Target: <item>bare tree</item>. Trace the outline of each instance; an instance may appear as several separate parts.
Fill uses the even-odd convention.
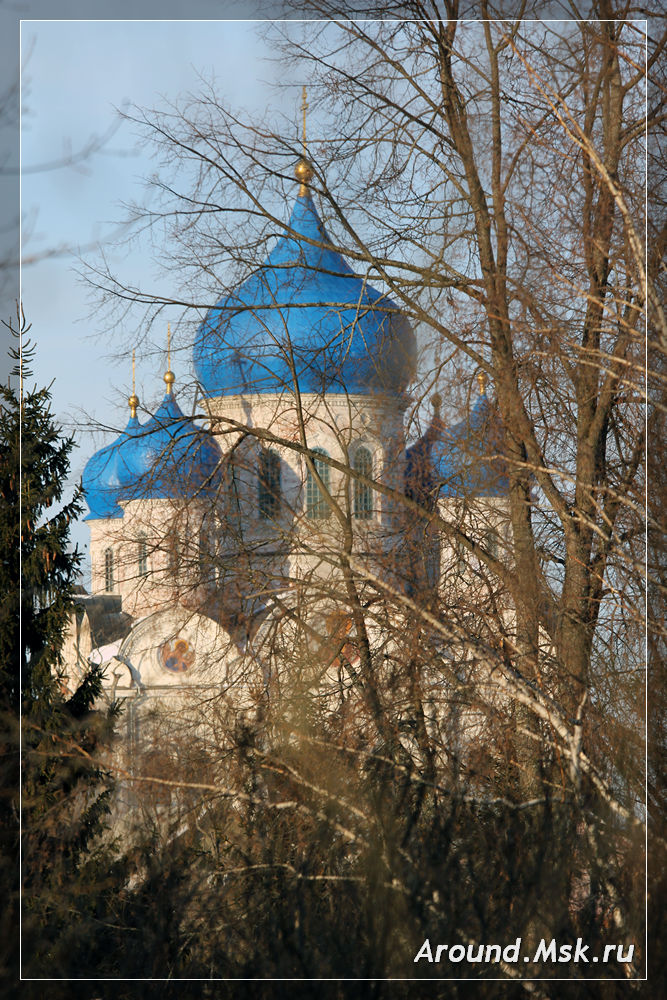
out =
[[[412,961],[429,928],[439,923],[462,945],[511,937],[614,940],[635,957],[612,969],[633,977],[643,970],[644,741],[646,316],[656,331],[651,377],[661,386],[663,319],[655,284],[661,241],[644,246],[647,131],[660,126],[659,104],[646,116],[645,87],[662,41],[645,60],[645,27],[602,4],[598,20],[549,23],[515,20],[458,21],[458,6],[410,3],[408,21],[346,21],[271,28],[283,58],[308,84],[328,138],[311,144],[299,178],[316,201],[328,235],[304,233],[294,215],[286,228],[282,205],[301,151],[297,131],[242,122],[210,92],[177,110],[136,114],[157,142],[165,171],[158,208],[134,210],[136,223],[168,227],[168,265],[181,270],[183,293],[167,300],[118,284],[101,267],[92,279],[121,311],[143,304],[146,318],[181,307],[181,338],[214,336],[223,355],[231,317],[248,314],[260,332],[238,356],[247,383],[209,392],[194,414],[207,421],[224,455],[224,473],[179,577],[192,592],[191,605],[215,617],[246,652],[243,703],[230,712],[231,686],[177,742],[186,774],[150,781],[198,794],[198,828],[217,867],[213,887],[193,910],[193,927],[218,905],[224,944],[207,944],[220,968],[245,974],[257,958],[253,934],[237,931],[234,963],[225,929],[243,913],[277,943],[265,957],[268,974],[348,974],[362,960],[369,975],[426,973]],[[368,406],[380,460],[359,453],[358,394],[345,385],[314,391],[290,332],[290,313],[332,303],[281,301],[262,268],[274,235],[315,251],[342,254],[366,283],[380,285],[418,333],[422,361],[404,416],[414,443],[407,456],[380,392]],[[269,345],[283,375],[273,394],[262,396],[257,349]],[[373,945],[341,955],[339,905],[347,905],[357,934]],[[326,957],[312,945],[320,913],[328,912]],[[255,300],[236,293],[240,280],[256,281]],[[461,972],[473,977],[494,967],[488,959]],[[151,543],[166,551],[173,525]],[[490,382],[478,399],[474,374]]]

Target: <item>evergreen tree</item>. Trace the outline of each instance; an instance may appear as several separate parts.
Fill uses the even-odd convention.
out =
[[[66,688],[61,654],[69,617],[76,604],[75,588],[81,555],[69,548],[70,524],[82,511],[79,489],[69,503],[62,502],[74,440],[64,436],[51,415],[49,388],[24,389],[34,348],[24,342],[27,331],[22,321],[17,348],[10,353],[16,364],[8,385],[0,387],[0,536],[3,542],[0,575],[0,686],[5,733],[2,814],[3,856],[11,860],[4,872],[5,887],[11,884],[18,851],[17,820],[21,816],[22,963],[24,975],[73,977],[80,973],[77,964],[96,929],[113,865],[107,847],[99,846],[111,792],[111,778],[100,763],[100,749],[111,734],[115,711],[101,712],[93,708],[102,688],[100,670],[93,667],[72,694]],[[16,944],[18,919],[17,887],[13,884],[2,937],[8,949]],[[4,955],[3,972],[12,977],[12,955]],[[21,717],[19,759],[18,709]]]

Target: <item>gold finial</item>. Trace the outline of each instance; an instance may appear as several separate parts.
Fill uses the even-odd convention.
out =
[[[132,355],[132,393],[128,400],[130,408],[130,413],[132,418],[136,418],[136,412],[140,401],[136,393],[136,382],[135,359],[135,351],[133,348]]]
[[[486,387],[488,383],[488,377],[484,371],[480,371],[477,375],[480,396],[486,396]]]
[[[295,175],[300,184],[298,195],[303,196],[308,193],[308,184],[312,179],[314,175],[313,169],[307,157],[306,113],[308,107],[306,86],[304,85],[302,89],[302,101],[301,108],[303,117],[302,134],[303,154],[297,163],[295,170]]]
[[[431,403],[434,413],[434,417],[439,417],[442,403],[442,398],[440,393],[436,392],[431,398]]]
[[[308,184],[312,179],[314,172],[312,167],[307,159],[301,158],[297,163],[295,170],[295,176],[300,182],[300,186],[298,194],[300,196],[306,195],[308,192]]]
[[[167,394],[171,394],[173,384],[175,380],[175,376],[171,369],[171,336],[170,323],[168,323],[167,338],[167,370],[164,376],[164,381],[166,385]]]

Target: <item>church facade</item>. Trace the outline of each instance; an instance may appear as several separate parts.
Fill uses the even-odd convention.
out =
[[[507,481],[502,460],[502,431],[482,379],[476,403],[457,425],[446,427],[440,417],[440,399],[434,396],[432,420],[424,436],[408,447],[405,422],[417,360],[416,335],[397,304],[354,272],[332,244],[310,196],[311,166],[302,159],[295,169],[300,188],[284,233],[261,266],[210,310],[196,333],[192,364],[204,410],[196,420],[185,415],[178,404],[175,375],[167,368],[162,405],[143,422],[138,418],[139,399],[131,394],[129,422],[119,437],[91,457],[82,476],[90,528],[91,594],[81,593],[64,652],[72,679],[93,663],[103,664],[107,697],[124,699],[128,748],[141,739],[142,720],[161,705],[186,731],[200,707],[216,698],[234,713],[257,713],[299,677],[302,690],[341,690],[341,673],[354,669],[357,639],[346,580],[362,566],[369,588],[385,589],[408,605],[432,600],[443,588],[466,588],[466,600],[474,600],[474,578],[461,571],[462,555],[451,533],[441,531],[441,521],[460,522],[469,537],[495,552],[508,546]],[[389,660],[401,629],[383,639],[381,617],[371,627],[375,642]]]

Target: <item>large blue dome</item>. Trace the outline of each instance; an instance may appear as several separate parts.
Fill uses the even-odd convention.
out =
[[[100,518],[123,518],[123,512],[118,502],[121,495],[121,485],[120,476],[123,459],[123,453],[133,439],[142,429],[137,417],[133,414],[124,430],[115,441],[96,452],[89,460],[84,469],[82,480],[84,495],[90,511],[83,520],[92,520]]]
[[[289,231],[282,236],[265,261],[244,283],[210,310],[198,330],[193,353],[197,379],[208,397],[247,392],[274,393],[295,388],[295,377],[301,393],[402,393],[414,374],[416,347],[413,331],[395,303],[354,274],[342,257],[334,250],[307,189],[301,189],[289,222]]]
[[[451,427],[446,427],[437,415],[423,437],[406,451],[406,491],[411,498],[429,505],[439,498],[494,497],[507,497],[509,485],[504,457],[502,424],[496,410],[484,394],[479,397],[466,418]]]
[[[205,493],[214,494],[220,484],[221,474],[220,470],[221,450],[212,435],[195,424],[183,414],[172,393],[168,391],[155,414],[142,426],[140,434],[134,435],[124,448],[118,466],[121,499],[188,498]]]

